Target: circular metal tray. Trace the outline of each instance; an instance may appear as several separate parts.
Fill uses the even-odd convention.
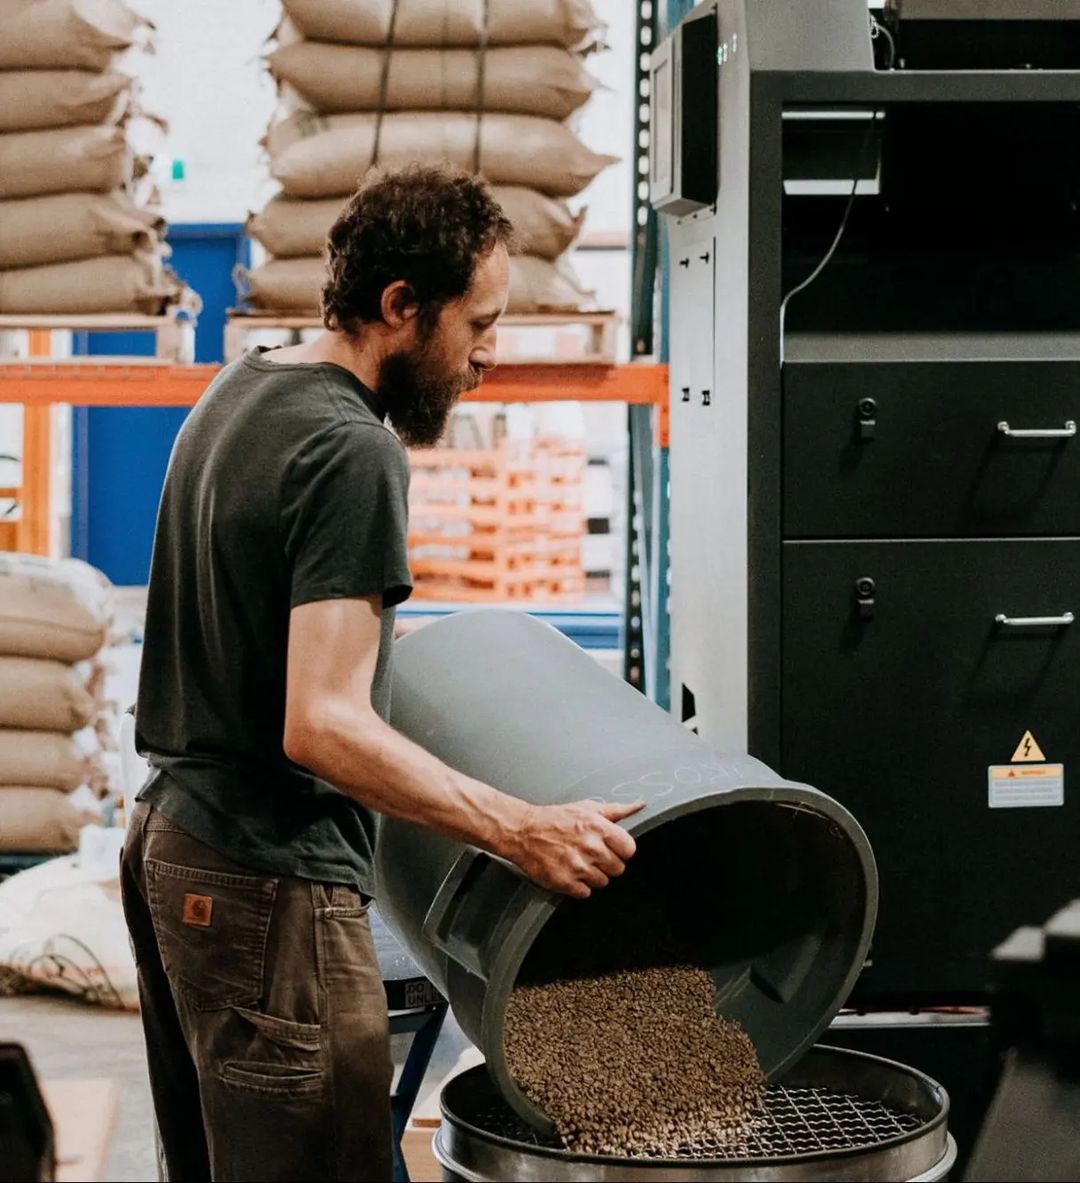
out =
[[[451,1176],[463,1179],[567,1180],[620,1179],[685,1180],[741,1179],[756,1180],[854,1179],[906,1180],[943,1177],[951,1154],[947,1130],[948,1098],[942,1087],[918,1071],[875,1056],[818,1046],[766,1092],[765,1113],[734,1143],[705,1145],[704,1149],[667,1159],[623,1158],[575,1155],[532,1129],[499,1097],[484,1068],[473,1069],[447,1084],[442,1099],[444,1122],[435,1142],[436,1154]]]

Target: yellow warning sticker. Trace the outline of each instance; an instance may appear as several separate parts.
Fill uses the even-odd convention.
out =
[[[1064,805],[1064,764],[1027,764],[1022,766],[1010,765],[989,767],[989,808],[1001,808],[1051,807]]]
[[[1025,732],[1011,759],[1013,763],[1022,762],[1043,762],[1046,758],[1030,730]]]

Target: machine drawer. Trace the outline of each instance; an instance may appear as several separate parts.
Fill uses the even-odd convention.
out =
[[[1037,362],[788,364],[784,373],[783,531],[786,538],[882,537],[911,538],[1080,534],[1080,437],[1074,435],[1080,416],[1080,362]],[[1042,435],[1011,434],[1034,430]]]
[[[1067,623],[1070,611],[1080,617],[1080,540],[786,543],[783,549],[782,678],[782,774],[820,788],[848,806],[869,834],[881,876],[880,911],[870,965],[859,984],[862,999],[902,995],[928,999],[957,998],[983,990],[986,954],[1017,927],[1048,915],[1080,893],[1080,714],[1080,621]],[[1045,759],[1010,765],[1029,730]],[[988,770],[1005,767],[992,781]]]

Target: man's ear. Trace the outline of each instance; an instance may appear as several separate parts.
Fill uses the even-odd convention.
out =
[[[392,329],[402,328],[418,315],[420,307],[412,286],[404,280],[397,280],[387,286],[383,291],[381,299],[381,313],[383,321]]]

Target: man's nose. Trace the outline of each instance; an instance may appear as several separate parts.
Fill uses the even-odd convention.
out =
[[[493,338],[490,344],[486,343],[472,352],[470,362],[474,367],[486,373],[494,369],[497,363],[495,342]]]

